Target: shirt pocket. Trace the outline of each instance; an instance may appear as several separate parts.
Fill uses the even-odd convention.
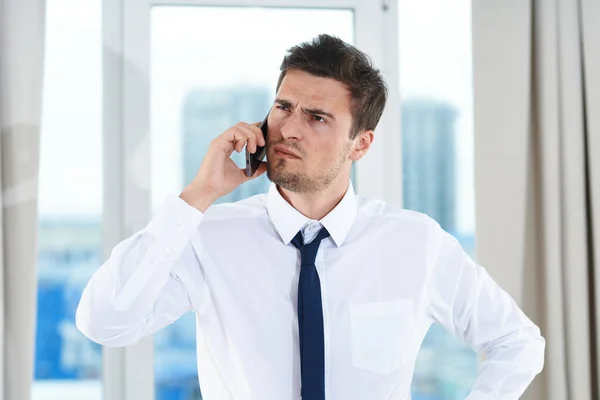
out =
[[[350,304],[351,340],[352,362],[355,367],[383,374],[390,373],[408,360],[413,351],[414,337],[415,314],[412,298],[391,301]]]

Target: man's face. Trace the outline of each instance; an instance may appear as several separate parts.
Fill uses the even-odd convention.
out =
[[[299,70],[289,70],[282,81],[277,97],[268,119],[269,137],[267,144],[268,176],[271,181],[288,190],[298,193],[314,193],[327,187],[336,179],[348,179],[351,166],[353,150],[357,140],[350,140],[349,135],[352,124],[352,116],[350,110],[350,94],[345,85],[333,79],[317,77]],[[285,154],[286,150],[293,154]]]

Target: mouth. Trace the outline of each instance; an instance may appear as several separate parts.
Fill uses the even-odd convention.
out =
[[[294,153],[286,149],[280,147],[276,147],[275,149],[274,147],[274,151],[277,156],[281,158],[294,159],[299,159],[301,158]]]

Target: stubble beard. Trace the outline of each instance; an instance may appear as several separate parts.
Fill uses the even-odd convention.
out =
[[[339,174],[343,168],[345,162],[350,151],[350,144],[337,157],[333,163],[321,162],[319,168],[317,168],[318,173],[310,175],[305,172],[299,171],[297,172],[290,170],[292,161],[285,159],[277,158],[267,163],[267,176],[272,182],[289,191],[296,193],[315,193],[323,190],[331,184]],[[299,162],[305,162],[304,159]]]

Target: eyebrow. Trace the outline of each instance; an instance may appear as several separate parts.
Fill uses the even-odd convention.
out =
[[[320,115],[324,115],[332,119],[333,120],[335,120],[335,116],[332,114],[322,109],[316,108],[301,108],[301,109],[304,113],[311,114]],[[288,100],[277,98],[275,102],[287,108],[293,109],[294,107],[292,103]]]

